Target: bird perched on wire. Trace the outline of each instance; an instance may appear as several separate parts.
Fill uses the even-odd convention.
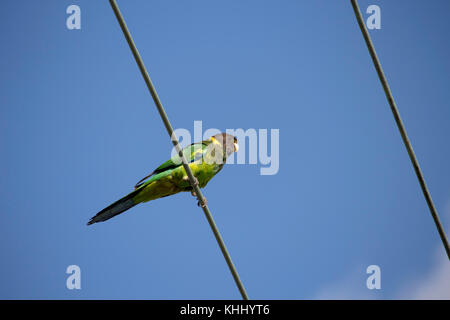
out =
[[[136,185],[134,191],[102,210],[89,220],[88,225],[98,222],[105,221],[123,212],[140,203],[146,202],[178,193],[184,191],[191,191],[192,195],[196,196],[193,190],[179,155],[176,155],[158,167],[150,174],[139,181]],[[205,187],[210,180],[222,169],[227,159],[233,152],[237,152],[239,148],[236,137],[225,133],[221,133],[200,142],[191,144],[182,150],[184,156],[200,188]]]

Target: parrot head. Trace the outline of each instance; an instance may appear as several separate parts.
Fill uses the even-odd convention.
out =
[[[216,147],[220,148],[222,152],[219,153],[222,155],[221,159],[224,163],[226,159],[226,158],[232,154],[233,152],[237,152],[239,149],[237,138],[232,135],[225,133],[221,133],[211,137],[211,139]]]

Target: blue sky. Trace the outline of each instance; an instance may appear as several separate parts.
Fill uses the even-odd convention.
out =
[[[360,32],[349,1],[117,1],[174,127],[193,130],[194,120],[201,120],[204,128],[280,129],[280,168],[277,175],[260,176],[260,165],[227,165],[203,192],[250,297],[254,299],[305,299],[338,298],[388,299],[405,298],[450,298],[450,267]],[[0,129],[1,167],[0,202],[0,299],[237,299],[241,298],[204,216],[189,193],[181,194],[140,205],[109,221],[86,227],[89,218],[106,206],[129,192],[137,181],[170,157],[171,144],[108,2],[107,1],[3,1],[0,5],[0,36],[4,40],[0,54]],[[436,206],[449,234],[450,219],[449,84],[450,76],[449,1],[360,1],[361,11],[373,3],[381,7],[381,29],[370,32]],[[66,8],[73,3],[81,7],[81,30],[66,29]],[[374,264],[381,267],[381,290],[366,289],[366,267]],[[66,267],[75,264],[81,268],[81,290],[66,289]]]

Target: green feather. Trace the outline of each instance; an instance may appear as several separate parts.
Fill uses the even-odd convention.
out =
[[[93,223],[107,220],[125,211],[139,203],[146,202],[178,193],[184,191],[188,191],[192,190],[190,183],[180,157],[176,155],[156,168],[152,173],[137,183],[134,191],[101,211],[88,222],[88,225]],[[199,143],[195,143],[188,146],[182,150],[184,157],[185,157],[192,172],[197,179],[201,188],[205,187],[210,180],[222,169],[227,156],[224,152],[222,144],[212,137]],[[223,163],[216,163],[216,156],[223,159]]]

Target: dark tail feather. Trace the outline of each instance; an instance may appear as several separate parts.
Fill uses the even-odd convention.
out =
[[[137,189],[126,196],[115,202],[99,212],[95,216],[91,218],[87,225],[90,225],[94,223],[101,222],[105,221],[129,209],[137,204],[133,200],[134,196],[136,196],[142,189]]]

